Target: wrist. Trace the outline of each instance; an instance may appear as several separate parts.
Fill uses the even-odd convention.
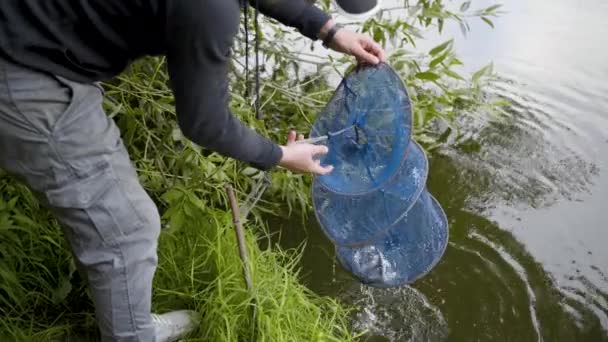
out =
[[[324,40],[327,34],[332,27],[336,24],[334,20],[330,18],[323,26],[319,32],[318,34],[318,38],[321,40]]]
[[[335,40],[335,38],[337,34],[342,28],[341,24],[335,23],[334,24],[329,26],[322,39],[323,41],[323,46],[326,48],[330,48],[333,44]]]
[[[289,162],[289,151],[287,147],[282,145],[278,146],[280,147],[282,154],[282,155],[279,161],[278,165],[284,167],[285,165],[285,164]]]

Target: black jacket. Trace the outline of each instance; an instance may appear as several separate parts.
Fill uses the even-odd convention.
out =
[[[66,77],[76,81],[89,82],[106,80],[117,75],[136,59],[146,55],[166,55],[171,83],[175,98],[179,125],[186,136],[197,144],[226,156],[247,162],[260,169],[268,169],[276,165],[281,157],[281,150],[277,144],[261,136],[244,125],[230,113],[228,106],[228,92],[227,69],[234,37],[238,31],[240,16],[239,0],[0,0],[0,56],[32,68]],[[257,0],[262,13],[298,30],[313,41],[321,28],[329,19],[328,15],[304,0]]]

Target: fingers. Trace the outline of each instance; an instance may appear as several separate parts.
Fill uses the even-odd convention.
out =
[[[383,62],[386,60],[385,53],[383,49],[379,44],[375,42],[370,39],[369,42],[369,51],[376,56],[379,60]]]
[[[297,141],[304,140],[304,135],[302,134],[295,134],[297,133],[293,130],[290,130],[288,134],[287,143],[287,144],[291,144]]]
[[[381,46],[375,42],[369,37],[365,35],[361,35],[360,37],[356,55],[363,61],[373,64],[377,64],[379,62],[385,62],[386,58],[385,53]]]
[[[347,53],[353,55],[360,62],[372,64],[376,64],[380,62],[385,62],[386,58],[385,53],[382,47],[370,37],[367,35],[345,30],[339,30],[334,37],[334,43],[335,45],[334,50]]]
[[[374,55],[365,50],[362,45],[357,45],[354,50],[353,53],[360,61],[369,63],[370,64],[375,64],[379,63],[379,59]]]
[[[379,57],[382,62],[386,62],[386,56],[385,51],[381,48],[380,47],[380,52],[378,56],[379,56]]]
[[[380,45],[369,38],[367,38],[367,46],[365,47],[364,48],[379,59],[382,62],[386,61],[386,56],[384,55],[384,51]]]
[[[287,146],[282,146],[283,152],[283,157],[279,163],[279,165],[286,168],[295,173],[311,173],[321,175],[325,175],[333,171],[333,166],[322,166],[319,159],[315,160],[315,156],[327,154],[329,150],[327,146],[304,143],[296,143],[296,136],[299,141],[305,137],[301,134],[297,135],[295,131],[291,130],[288,135],[288,142]]]
[[[312,153],[313,157],[317,155],[324,155],[328,153],[328,147],[323,145],[312,145]]]
[[[314,160],[311,172],[316,174],[323,175],[329,174],[333,169],[333,166],[329,165],[325,166],[322,166],[320,160]],[[328,150],[327,146],[319,145],[314,145],[313,152],[313,156],[321,154],[327,154]]]
[[[287,143],[288,144],[294,143],[296,139],[296,132],[294,130],[290,130],[288,134]]]
[[[322,175],[326,175],[333,171],[333,166],[330,165],[326,166],[322,166],[320,163],[320,161],[316,161],[314,164],[314,165],[311,170],[311,172],[317,174]]]

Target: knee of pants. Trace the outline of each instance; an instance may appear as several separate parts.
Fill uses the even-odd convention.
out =
[[[76,255],[80,258],[86,259],[85,255],[100,254],[92,252],[111,251],[118,247],[122,250],[129,251],[135,249],[143,256],[151,257],[155,254],[158,237],[160,233],[160,217],[155,204],[140,184],[135,174],[120,172],[118,168],[110,165],[96,169],[85,176],[79,177],[46,192],[47,199],[58,219],[62,224],[67,237]],[[80,260],[86,264],[86,260]]]

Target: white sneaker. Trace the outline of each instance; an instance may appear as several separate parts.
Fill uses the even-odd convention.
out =
[[[181,310],[177,311],[174,311],[162,314],[152,314],[152,320],[155,327],[156,337],[156,342],[171,342],[175,341],[184,335],[194,330],[200,322],[200,317],[197,312],[186,310]]]

